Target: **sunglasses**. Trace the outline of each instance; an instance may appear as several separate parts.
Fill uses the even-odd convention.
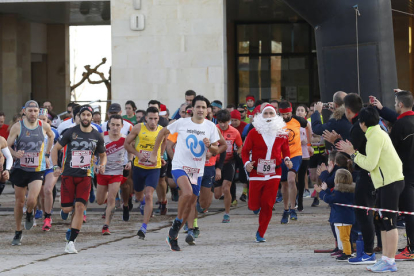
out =
[[[192,110],[187,110],[186,113],[188,114],[192,114]]]
[[[241,113],[247,112],[244,110],[237,110]]]

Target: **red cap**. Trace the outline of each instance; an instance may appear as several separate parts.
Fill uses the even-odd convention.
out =
[[[165,105],[161,104],[160,107],[159,115],[162,116],[166,115],[167,113],[167,109]]]
[[[238,110],[234,110],[229,114],[231,115],[231,119],[234,119],[241,120],[241,115],[239,111]]]
[[[250,100],[256,101],[255,100],[254,96],[250,96],[246,97],[246,103],[249,99]]]

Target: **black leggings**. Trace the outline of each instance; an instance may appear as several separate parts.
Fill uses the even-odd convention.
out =
[[[305,180],[306,174],[308,170],[310,160],[308,159],[306,160],[302,160],[301,166],[300,167],[298,171],[298,181],[296,184],[297,188],[298,204],[298,209],[301,210],[303,209],[303,196],[305,185]]]
[[[410,177],[406,177],[405,180],[405,186],[403,191],[400,196],[399,201],[399,210],[402,211],[414,212],[414,180]],[[405,223],[407,238],[407,244],[410,248],[412,251],[414,248],[414,216],[412,215],[406,215],[405,218]]]

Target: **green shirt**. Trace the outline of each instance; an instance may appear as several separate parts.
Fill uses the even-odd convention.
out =
[[[138,124],[137,123],[136,117],[134,116],[130,118],[126,115],[123,115],[122,118],[127,120],[129,121],[134,125]]]

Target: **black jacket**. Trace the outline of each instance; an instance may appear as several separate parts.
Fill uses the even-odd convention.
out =
[[[316,111],[314,112],[311,117],[312,128],[312,132],[317,135],[322,135],[325,130],[331,131],[334,130],[345,140],[349,140],[349,133],[352,125],[345,116],[343,108],[338,108],[340,109],[335,110],[333,115],[331,119],[329,119],[327,123],[322,124],[320,112]]]

